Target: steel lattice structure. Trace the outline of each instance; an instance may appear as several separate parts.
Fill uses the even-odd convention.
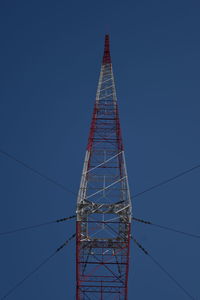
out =
[[[76,300],[90,300],[94,299],[105,300],[128,300],[128,280],[131,222],[131,201],[123,146],[120,125],[116,93],[109,46],[109,36],[105,35],[105,42],[104,53],[96,96],[89,137],[84,163],[77,203],[76,265]]]

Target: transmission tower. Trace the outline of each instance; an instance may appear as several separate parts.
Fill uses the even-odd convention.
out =
[[[131,224],[131,203],[124,151],[121,133],[118,109],[114,79],[110,53],[109,36],[105,35],[105,41],[104,52],[94,107],[86,153],[84,163],[77,203],[76,266],[76,300],[91,300],[95,299],[104,300],[128,300],[128,280]]]

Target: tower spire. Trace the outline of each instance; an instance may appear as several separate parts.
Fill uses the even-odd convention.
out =
[[[105,36],[104,50],[103,61],[102,63],[105,64],[109,64],[111,63],[110,48],[109,36],[107,33]]]

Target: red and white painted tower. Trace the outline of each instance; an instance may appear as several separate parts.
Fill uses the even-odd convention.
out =
[[[128,300],[128,289],[129,252],[130,244],[131,216],[132,213],[130,193],[123,146],[114,79],[109,46],[109,36],[106,34],[104,53],[96,96],[89,137],[84,163],[77,203],[77,224],[76,257],[76,300],[91,300],[95,299],[104,300]]]

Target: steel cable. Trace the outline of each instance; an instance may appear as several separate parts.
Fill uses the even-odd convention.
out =
[[[195,234],[186,232],[179,230],[166,226],[161,225],[153,223],[149,221],[147,221],[133,217],[132,219],[137,222],[142,223],[146,225],[150,225],[156,227],[166,230],[170,231],[184,235],[189,236],[195,238],[200,238],[200,235]]]
[[[141,251],[151,259],[154,263],[155,264],[176,284],[176,286],[178,286],[188,297],[189,298],[193,300],[197,300],[185,289],[185,287],[178,282],[162,265],[143,247],[135,238],[131,237],[134,242]]]
[[[0,149],[0,153],[14,161],[21,165],[27,169],[31,170],[34,173],[43,178],[47,181],[55,185],[63,190],[64,190],[73,194],[76,196],[77,194],[73,191],[69,189],[62,184],[53,179],[37,170],[29,165],[25,163],[21,160],[12,155],[7,152]]]
[[[74,216],[66,217],[64,218],[51,221],[38,224],[19,228],[12,230],[1,232],[0,231],[0,236],[8,235],[11,234],[19,232],[28,230],[41,227],[48,225],[62,222],[72,219],[76,217],[76,215],[72,215]]]
[[[72,240],[76,235],[77,234],[74,234],[67,240],[49,256],[45,259],[35,268],[30,272],[21,280],[8,291],[0,300],[3,300],[10,296],[13,292],[17,289],[27,280],[45,265],[62,249],[68,244],[68,242]]]
[[[178,173],[178,174],[167,179],[162,181],[159,183],[149,187],[149,188],[146,189],[132,196],[131,198],[134,198],[142,195],[143,194],[148,192],[159,187],[164,185],[177,179],[199,168],[200,168],[200,164],[199,164],[195,166],[182,172]]]

